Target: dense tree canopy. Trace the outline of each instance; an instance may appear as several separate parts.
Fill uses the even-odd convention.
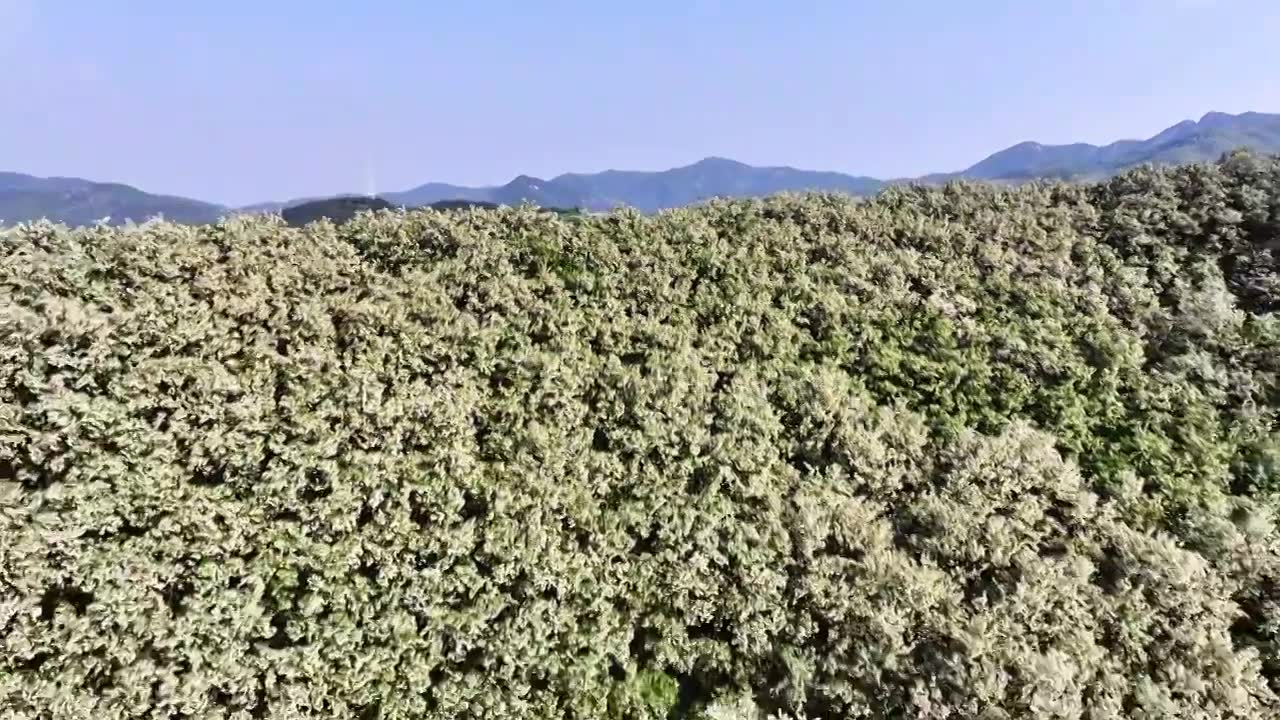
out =
[[[1268,718],[1280,715],[1280,444],[1277,434],[1280,286],[1272,253],[1280,241],[1280,160],[1237,154],[1219,163],[1134,171],[1096,185],[893,187],[871,201],[816,195],[725,201],[649,216],[627,211],[570,219],[528,208],[364,213],[347,223],[288,228],[279,218],[234,218],[216,225],[73,229],[41,223],[0,231],[0,717],[95,718],[741,717]]]

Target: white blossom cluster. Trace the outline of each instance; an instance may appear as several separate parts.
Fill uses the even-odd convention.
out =
[[[721,202],[648,216],[626,211],[567,218],[531,209],[383,212],[295,229],[264,217],[191,228],[168,223],[71,229],[42,222],[0,231],[0,719],[411,718],[1280,718],[1280,323],[1280,284],[1271,252],[1280,242],[1280,160],[1235,154],[1216,164],[1134,171],[1100,184],[894,188],[865,203],[823,194]]]

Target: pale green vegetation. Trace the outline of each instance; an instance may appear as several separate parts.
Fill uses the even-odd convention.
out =
[[[0,233],[0,718],[662,718],[667,716],[857,718],[1280,718],[1280,439],[1277,434],[1280,287],[1271,248],[1280,246],[1280,160],[1237,154],[1220,164],[1133,171],[1100,184],[892,189],[865,203],[827,195],[732,201],[647,216],[626,212],[566,219],[530,208],[364,215],[340,227],[243,218],[201,228],[166,224],[72,230],[40,223]]]

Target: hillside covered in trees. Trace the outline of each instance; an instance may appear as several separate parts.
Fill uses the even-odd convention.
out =
[[[866,201],[821,194],[719,202],[648,216],[628,210],[570,220],[530,208],[375,213],[291,229],[279,217],[234,218],[215,225],[69,229],[44,223],[0,231],[0,705],[15,718],[670,718],[1280,718],[1280,385],[1280,277],[1280,159],[1237,153],[1217,163],[1133,170],[1096,184],[896,186]]]
[[[383,198],[362,196],[343,196],[332,198],[310,201],[287,207],[280,211],[280,215],[289,226],[302,227],[321,220],[328,220],[334,223],[341,224],[348,222],[361,212],[398,209]],[[453,210],[484,209],[492,210],[498,208],[496,204],[480,201],[456,200],[442,200],[417,208],[446,211]],[[579,215],[579,211],[573,209],[543,208],[544,211],[565,215]]]

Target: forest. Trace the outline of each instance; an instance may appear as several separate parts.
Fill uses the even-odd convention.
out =
[[[1234,152],[1213,163],[1139,167],[1096,183],[894,185],[868,200],[824,192],[716,201],[649,214],[627,209],[570,218],[530,206],[362,212],[348,222],[290,226],[277,216],[73,228],[39,221],[0,230],[0,718],[584,718],[1280,718],[1280,320],[1280,157]]]

